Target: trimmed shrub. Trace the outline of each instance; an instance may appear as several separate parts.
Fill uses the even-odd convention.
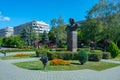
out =
[[[86,51],[85,50],[81,50],[78,54],[77,57],[78,55],[78,59],[80,62],[82,66],[88,59],[88,55]]]
[[[63,59],[68,60],[77,60],[77,54],[79,53],[73,52],[68,52],[64,53],[63,57],[64,55]]]
[[[54,59],[50,61],[50,65],[70,65],[70,62],[62,59]]]
[[[112,59],[113,58],[117,57],[117,56],[119,53],[120,52],[118,46],[113,42],[111,42],[109,48],[108,46],[108,50],[111,54]]]
[[[67,48],[56,48],[56,51],[67,51]]]
[[[103,51],[99,50],[92,50],[89,52],[94,53],[103,53]]]
[[[88,60],[91,61],[100,61],[102,58],[102,53],[89,53],[88,56]]]
[[[90,50],[89,46],[88,48],[78,48],[77,52],[78,51],[84,50],[89,52]]]
[[[41,50],[36,50],[36,56],[38,57],[47,56],[47,54],[48,50],[44,49],[39,49]]]
[[[111,58],[111,54],[108,52],[103,52],[103,54],[102,58],[105,59],[110,59]]]
[[[54,51],[48,51],[47,55],[50,61],[51,60],[57,58],[67,60],[77,60],[77,53],[69,52],[66,51],[62,52],[56,51],[58,52]]]

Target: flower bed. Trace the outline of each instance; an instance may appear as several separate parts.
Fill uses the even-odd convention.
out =
[[[70,65],[70,62],[62,59],[54,59],[50,61],[50,65]]]
[[[19,54],[15,54],[14,57],[29,57],[30,55],[29,54],[21,53]]]

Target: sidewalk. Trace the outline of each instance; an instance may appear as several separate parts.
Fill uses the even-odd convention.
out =
[[[100,61],[107,62],[120,64],[120,61],[108,60],[103,59]]]
[[[28,70],[17,67],[14,65],[10,63],[25,61],[39,60],[39,58],[33,58],[31,59],[26,59],[10,60],[0,60],[0,80],[120,80],[120,66],[105,70],[101,71],[96,71],[87,69],[83,70],[79,70],[67,71],[48,71],[32,70]],[[101,60],[103,61],[114,62],[116,61],[107,60]]]

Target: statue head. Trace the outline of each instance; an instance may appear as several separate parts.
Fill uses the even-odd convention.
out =
[[[70,18],[69,21],[72,26],[75,22],[73,18]]]

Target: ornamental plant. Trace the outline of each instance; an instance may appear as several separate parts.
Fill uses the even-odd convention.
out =
[[[113,58],[117,57],[120,51],[119,50],[118,46],[112,41],[109,46],[108,49],[108,50],[111,54],[112,59]]]
[[[85,50],[81,50],[78,54],[77,56],[79,61],[81,64],[82,66],[88,59],[88,55],[86,51]]]
[[[62,59],[54,59],[50,61],[50,65],[70,65],[70,62]]]
[[[20,54],[15,54],[14,57],[29,57],[31,55],[23,53],[18,53]]]

